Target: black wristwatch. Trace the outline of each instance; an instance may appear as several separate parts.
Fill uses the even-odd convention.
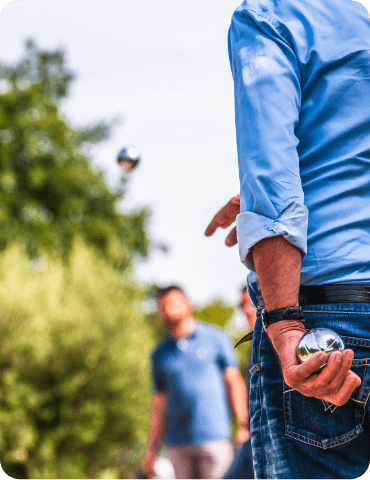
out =
[[[304,322],[304,316],[303,312],[302,307],[290,307],[286,308],[278,309],[271,311],[267,312],[265,308],[261,310],[261,315],[263,327],[266,333],[267,332],[267,328],[270,324],[285,320],[296,320]],[[253,336],[253,330],[250,332],[241,339],[239,341],[234,348],[243,343],[252,340]]]
[[[279,309],[274,310],[267,312],[265,308],[261,312],[261,316],[263,325],[266,331],[268,326],[274,323],[285,320],[296,320],[304,322],[304,316],[303,312],[302,307],[290,307]]]

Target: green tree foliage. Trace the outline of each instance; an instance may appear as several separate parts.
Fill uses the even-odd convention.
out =
[[[194,316],[202,321],[208,322],[216,326],[223,328],[225,327],[227,323],[232,317],[235,309],[225,303],[220,299],[215,299],[210,303],[200,307],[197,307],[194,311]]]
[[[87,244],[93,246],[118,269],[127,269],[135,256],[147,257],[151,245],[145,230],[149,212],[145,209],[124,214],[117,210],[118,202],[123,198],[125,184],[116,192],[112,192],[105,182],[103,173],[93,169],[90,158],[84,154],[84,144],[100,142],[108,137],[112,123],[103,122],[81,128],[73,128],[60,112],[60,102],[67,97],[74,75],[65,64],[65,55],[62,49],[50,52],[39,49],[33,41],[29,40],[26,45],[24,58],[14,65],[0,65],[0,78],[6,82],[6,88],[0,96],[0,249],[4,250],[16,240],[21,240],[30,258],[39,256],[42,250],[57,251],[67,259],[76,236],[82,237]]]
[[[135,285],[128,274],[120,275],[95,252],[81,241],[72,249],[68,265],[51,256],[45,256],[43,261],[30,261],[22,249],[15,244],[0,255],[0,334],[3,342],[0,351],[0,458],[3,469],[14,478],[132,478],[139,463],[147,431],[151,388],[150,383],[149,354],[155,342],[152,332],[141,314],[142,290]]]

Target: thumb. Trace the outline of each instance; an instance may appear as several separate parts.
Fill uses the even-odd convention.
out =
[[[233,246],[237,244],[237,231],[236,227],[233,227],[233,228],[228,235],[225,242],[228,247],[229,247]]]
[[[285,374],[289,380],[289,381],[294,382],[294,386],[308,379],[313,374],[324,364],[328,357],[326,353],[322,352],[316,352],[315,354],[303,363],[298,365],[292,365],[286,368]],[[287,383],[291,386],[287,380],[286,384]]]

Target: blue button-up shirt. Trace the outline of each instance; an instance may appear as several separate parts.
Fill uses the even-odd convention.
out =
[[[234,13],[229,33],[229,54],[234,79],[237,140],[241,189],[241,212],[237,219],[237,233],[241,261],[250,269],[255,271],[250,247],[264,238],[280,234],[301,250],[303,258],[301,284],[346,283],[364,283],[370,281],[370,15],[360,2],[348,0],[247,0]]]

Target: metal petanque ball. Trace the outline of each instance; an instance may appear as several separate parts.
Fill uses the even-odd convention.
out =
[[[131,172],[135,168],[136,168],[140,160],[140,153],[138,149],[132,146],[128,145],[120,150],[117,158],[117,162],[122,170],[126,173]]]
[[[313,354],[319,351],[323,351],[329,355],[337,350],[341,352],[345,349],[344,344],[340,336],[332,330],[324,328],[317,328],[309,330],[304,334],[299,343],[297,349],[297,356],[300,363],[302,363],[309,359]],[[318,373],[326,366],[327,362],[326,362],[314,373]]]

